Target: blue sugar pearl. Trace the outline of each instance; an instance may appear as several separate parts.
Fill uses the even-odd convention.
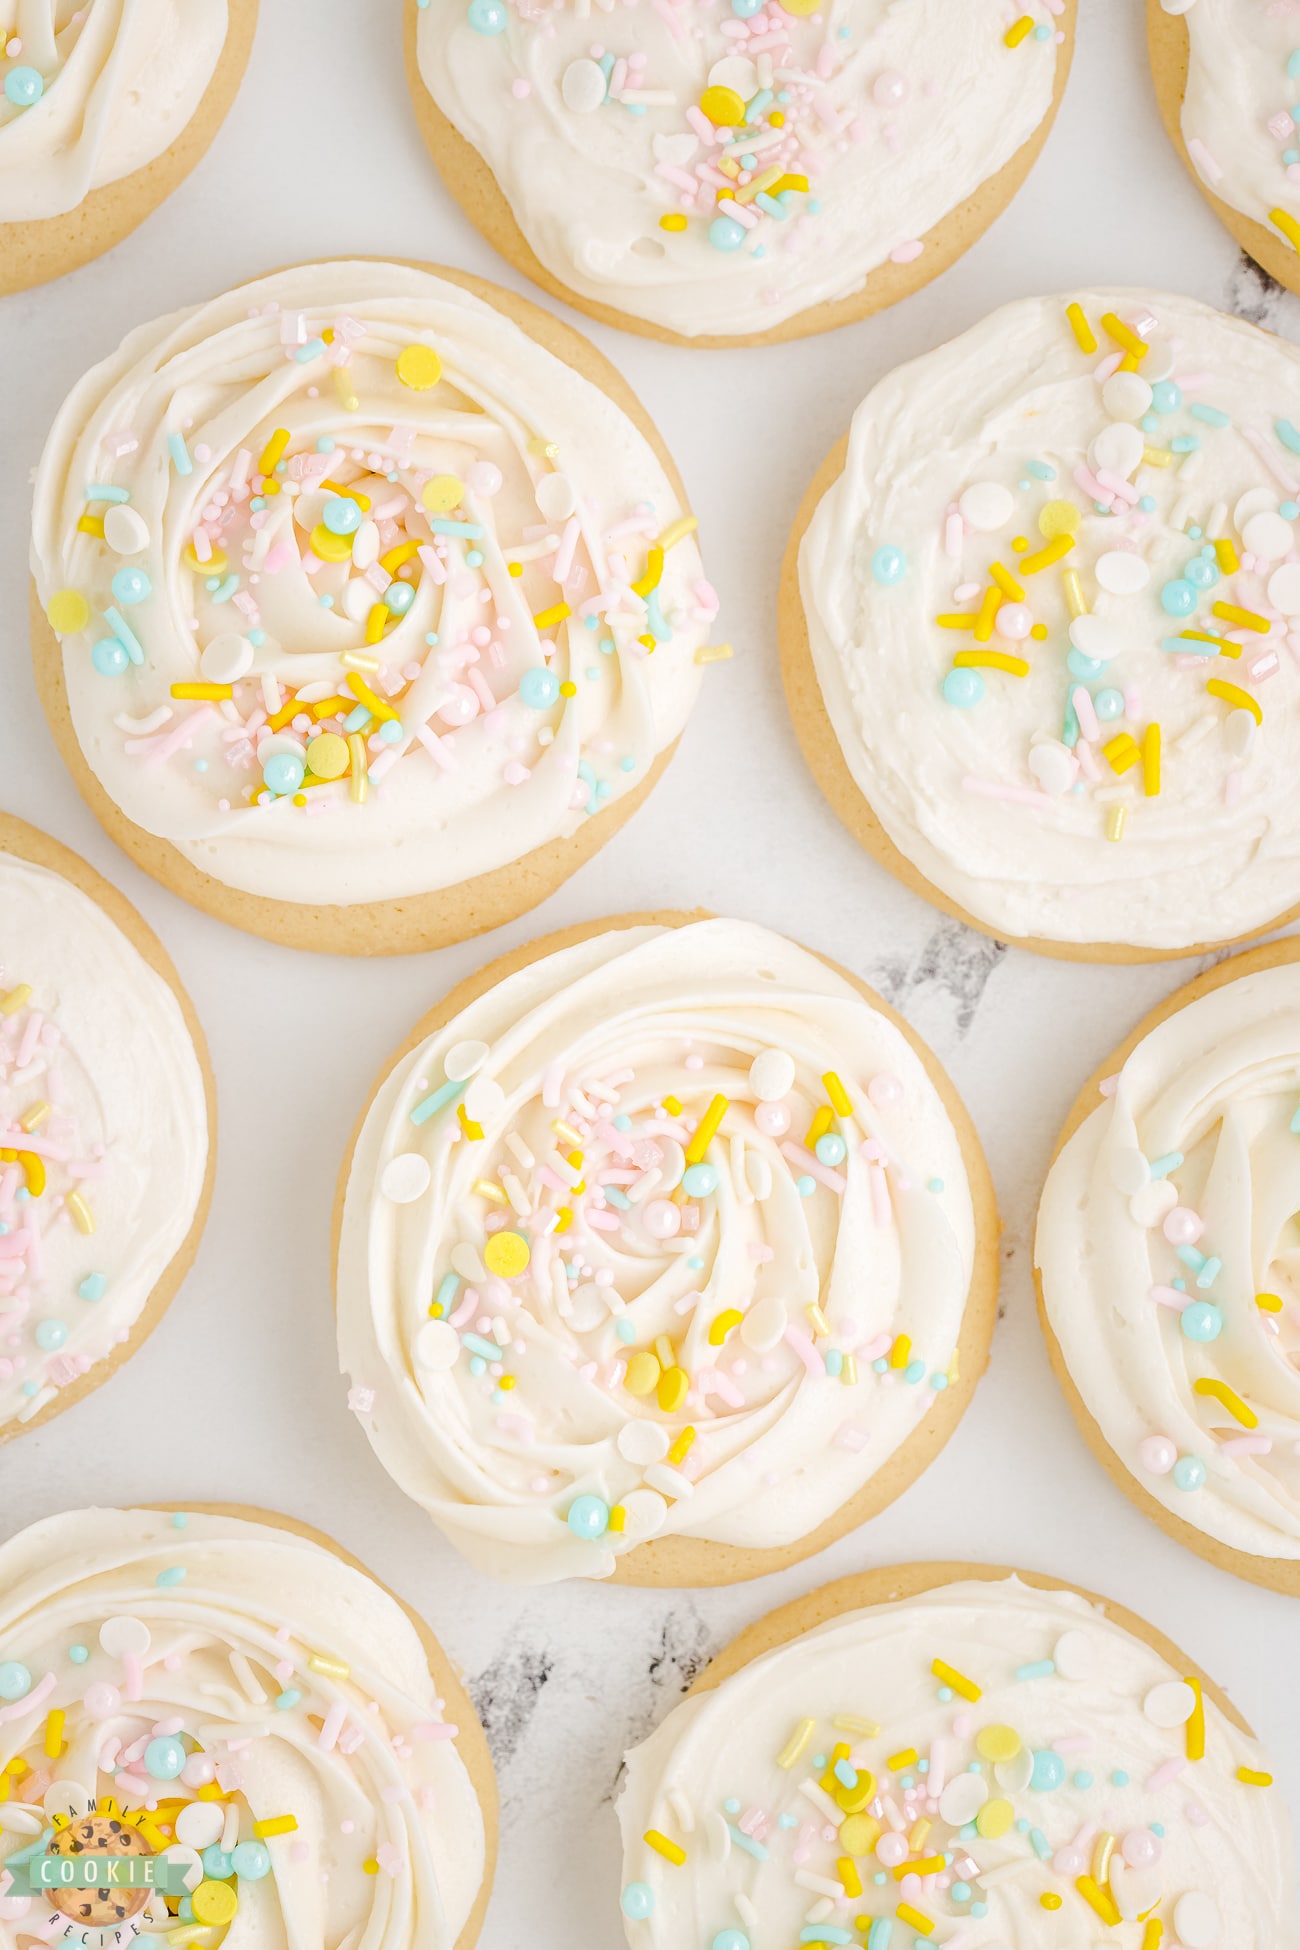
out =
[[[800,1198],[808,1198],[813,1196],[816,1190],[816,1181],[810,1176],[805,1174],[799,1177],[796,1182],[796,1189]]]
[[[746,228],[737,220],[726,216],[722,216],[714,219],[709,228],[709,239],[713,247],[721,252],[730,253],[742,248],[746,239]]]
[[[14,1701],[25,1697],[32,1687],[31,1671],[18,1661],[7,1661],[0,1664],[0,1699]]]
[[[1085,1791],[1093,1785],[1093,1775],[1086,1771],[1079,1771],[1073,1777],[1073,1785],[1081,1791]]]
[[[1217,1339],[1223,1328],[1223,1317],[1218,1307],[1208,1301],[1193,1301],[1184,1308],[1179,1316],[1182,1333],[1189,1340],[1199,1343],[1206,1343]]]
[[[71,1662],[78,1665],[87,1663],[89,1656],[89,1650],[85,1645],[75,1644],[68,1648],[68,1657]]]
[[[718,1174],[715,1167],[707,1163],[697,1163],[687,1168],[683,1175],[682,1185],[687,1195],[693,1198],[705,1198],[716,1190],[718,1182]]]
[[[888,585],[898,582],[906,572],[906,557],[900,549],[890,544],[876,549],[871,561],[871,572],[877,582]]]
[[[559,681],[554,672],[544,667],[534,667],[524,672],[520,680],[519,693],[521,700],[532,708],[540,710],[548,708],[554,704],[559,696]]]
[[[1187,617],[1197,608],[1198,592],[1193,583],[1185,579],[1173,579],[1162,587],[1160,600],[1165,613],[1174,617]]]
[[[1114,1770],[1110,1777],[1112,1785],[1122,1788],[1128,1785],[1130,1781],[1130,1775],[1125,1770]]]
[[[909,1363],[904,1372],[904,1379],[909,1385],[916,1386],[924,1379],[926,1370],[924,1361],[917,1359]]]
[[[502,33],[507,25],[507,10],[502,0],[470,0],[468,11],[468,23],[473,30],[483,35],[492,36]]]
[[[950,1704],[954,1696],[952,1689],[946,1686],[941,1686],[937,1691],[936,1697],[941,1704]]]
[[[1104,662],[1090,657],[1076,649],[1071,648],[1066,657],[1067,669],[1070,674],[1085,682],[1094,680],[1103,673],[1105,666]]]
[[[386,720],[380,726],[377,735],[382,743],[389,744],[394,744],[401,741],[404,735],[403,728],[399,720]]]
[[[1157,504],[1155,497],[1149,494],[1145,494],[1140,497],[1138,505],[1142,512],[1149,514],[1155,511]]]
[[[152,591],[152,584],[147,574],[140,568],[127,566],[120,569],[113,575],[111,583],[112,593],[117,601],[131,607],[148,598]]]
[[[832,1168],[842,1163],[847,1155],[847,1146],[842,1136],[835,1132],[826,1132],[816,1141],[815,1154],[820,1163]]]
[[[1220,579],[1218,567],[1213,560],[1198,556],[1187,563],[1184,572],[1185,580],[1198,590],[1207,589],[1215,585]]]
[[[724,1803],[724,1811],[729,1815],[734,1816],[741,1812],[742,1805],[739,1799],[735,1797],[729,1797]]]
[[[99,674],[107,677],[120,676],[127,667],[130,658],[125,648],[115,637],[106,637],[95,644],[91,653],[92,665]]]
[[[731,9],[734,15],[742,19],[747,19],[752,17],[760,11],[766,0],[731,0]]]
[[[1060,1787],[1065,1777],[1065,1764],[1059,1755],[1051,1749],[1035,1751],[1033,1758],[1033,1769],[1029,1786],[1041,1792],[1050,1792]]]
[[[4,92],[11,105],[21,108],[30,107],[40,100],[44,91],[44,80],[38,70],[29,66],[18,66],[11,69],[5,77]]]
[[[271,1871],[271,1854],[261,1842],[253,1840],[238,1843],[232,1852],[231,1860],[236,1875],[250,1881],[261,1880]]]
[[[180,1775],[186,1763],[187,1753],[181,1740],[172,1736],[160,1736],[150,1741],[144,1752],[144,1765],[147,1773],[155,1780],[172,1780]]]
[[[948,1375],[942,1371],[936,1371],[930,1378],[929,1386],[936,1392],[941,1393],[946,1390],[949,1385]]]
[[[588,1493],[576,1498],[569,1508],[566,1517],[567,1524],[574,1536],[593,1542],[603,1536],[609,1528],[610,1507],[599,1497]]]
[[[484,559],[482,552],[476,549],[470,549],[466,555],[466,562],[469,567],[474,568],[481,566]]]
[[[962,709],[970,708],[979,703],[983,697],[985,686],[982,678],[977,670],[964,667],[950,669],[942,683],[942,694],[949,704]]]
[[[201,1860],[205,1876],[212,1880],[223,1881],[229,1878],[232,1873],[232,1860],[230,1855],[218,1845],[214,1844],[202,1851]]]
[[[650,1886],[643,1882],[635,1881],[630,1883],[623,1889],[620,1900],[622,1910],[631,1920],[642,1920],[651,1915],[655,1905],[655,1896]]]
[[[1292,500],[1286,500],[1281,503],[1278,511],[1287,521],[1294,521],[1300,514],[1300,504]],[[1296,160],[1300,160],[1299,154]]]
[[[362,521],[362,510],[351,497],[339,495],[333,497],[326,503],[322,518],[325,526],[331,533],[342,537],[355,533]]]
[[[194,1921],[194,1915],[192,1901],[187,1894],[179,1901],[177,1915],[179,1922],[185,1923]]]
[[[1125,709],[1123,694],[1116,689],[1108,688],[1099,692],[1094,699],[1094,709],[1098,718],[1104,721],[1111,721],[1123,715]]]
[[[726,1929],[716,1934],[712,1941],[711,1950],[751,1950],[750,1939],[743,1931],[732,1929]]]
[[[268,790],[279,796],[292,794],[301,787],[305,774],[305,763],[302,757],[290,750],[274,753],[267,761],[263,769],[263,780]]]
[[[616,1337],[624,1344],[630,1344],[636,1337],[636,1330],[632,1322],[625,1319],[619,1319],[615,1324]]]
[[[1155,383],[1152,392],[1152,407],[1157,414],[1164,416],[1177,412],[1182,407],[1183,399],[1181,390],[1177,384],[1169,379]]]
[[[38,1346],[46,1352],[54,1352],[66,1343],[68,1331],[64,1322],[56,1318],[47,1318],[38,1322],[34,1330],[34,1336]]]
[[[384,601],[390,613],[400,616],[410,610],[415,598],[415,589],[412,584],[394,580],[385,592]]]
[[[1188,1455],[1179,1458],[1175,1463],[1172,1474],[1175,1486],[1181,1491],[1192,1492],[1202,1487],[1206,1479],[1206,1466],[1199,1458]]]
[[[963,1881],[956,1881],[951,1886],[950,1893],[953,1900],[958,1903],[966,1903],[971,1898],[971,1886]]]

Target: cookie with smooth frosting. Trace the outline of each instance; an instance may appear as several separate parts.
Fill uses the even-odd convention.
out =
[[[719,346],[797,338],[864,317],[916,291],[958,258],[1012,199],[1045,141],[1066,83],[1073,44],[1075,0],[1029,0],[1017,11],[996,0],[850,0],[829,10],[810,0],[663,0],[659,6],[584,0],[406,0],[405,62],[418,125],[448,188],[493,247],[543,288],[605,322],[681,344]]]
[[[258,14],[254,0],[0,0],[0,295],[38,285],[103,254],[134,230],[203,157],[235,98],[250,52]]]
[[[0,1847],[0,1922],[23,1940],[66,1942],[109,1950],[197,1924],[256,1950],[287,1950],[308,1940],[395,1950],[470,1950],[483,1920],[496,1848],[496,1792],[486,1742],[467,1695],[428,1626],[331,1541],[286,1517],[233,1507],[85,1509],[42,1520],[0,1546],[0,1772],[8,1782]],[[46,1859],[131,1853],[152,1860],[151,1886],[69,1888]]]
[[[1109,1944],[1113,1950],[1295,1950],[1300,1941],[1289,1820],[1263,1751],[1226,1695],[1171,1642],[1121,1606],[1039,1575],[971,1564],[914,1564],[849,1578],[789,1604],[750,1627],[697,1677],[686,1698],[629,1757],[617,1810],[623,1835],[623,1917],[629,1950],[760,1950],[769,1943],[857,1944],[875,1950],[934,1943],[974,1950],[1039,1950],[1043,1944]]]
[[[127,901],[77,856],[28,825],[0,814],[0,1443],[42,1423],[100,1385],[155,1327],[192,1263],[206,1219],[215,1169],[215,1091],[204,1039],[188,997],[159,942]]]
[[[1240,1577],[1300,1596],[1300,1245],[1295,1228],[1300,1049],[1300,944],[1286,940],[1221,963],[1181,990],[1146,1018],[1081,1091],[1062,1134],[1040,1202],[1035,1251],[1040,1313],[1053,1364],[1090,1446],[1125,1493],[1177,1540]]]
[[[1135,961],[1190,954],[1276,927],[1300,910],[1300,804],[1290,786],[1300,754],[1300,351],[1270,333],[1182,297],[1123,289],[1017,301],[880,381],[806,496],[786,557],[779,618],[787,695],[802,749],[835,810],[874,857],[940,908],[999,938],[1066,958]]]
[[[543,899],[617,830],[668,761],[709,661],[730,653],[712,640],[718,600],[705,577],[684,492],[656,431],[622,380],[585,341],[525,301],[459,273],[361,260],[297,267],[140,328],[75,387],[51,431],[37,475],[32,556],[37,682],[58,743],[93,811],[139,864],[191,902],[239,926],[295,946],[356,955],[429,949],[503,923]]]
[[[735,920],[664,912],[611,919],[544,939],[473,976],[420,1023],[387,1069],[361,1119],[342,1172],[334,1222],[338,1337],[350,1404],[389,1473],[481,1570],[520,1583],[587,1577],[642,1584],[717,1585],[794,1564],[877,1513],[913,1481],[954,1429],[986,1364],[996,1305],[997,1211],[979,1142],[952,1085],[913,1031],[857,978],[774,932]]]
[[[1300,290],[1300,33],[1290,8],[1258,0],[1147,0],[1148,41],[1158,102],[1165,127],[1203,196],[1243,248],[1272,276],[1295,292]]]

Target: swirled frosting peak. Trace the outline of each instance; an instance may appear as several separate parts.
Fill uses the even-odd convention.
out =
[[[358,1138],[346,1191],[338,1275],[339,1354],[363,1425],[384,1465],[472,1559],[494,1575],[526,1581],[605,1576],[642,1540],[673,1534],[753,1549],[795,1543],[834,1515],[914,1433],[952,1374],[974,1259],[974,1216],[961,1145],[942,1100],[907,1038],[836,971],[784,938],[733,920],[617,926],[516,969],[422,1040],[381,1084]]]
[[[484,1817],[416,1629],[398,1604],[363,1574],[312,1541],[268,1524],[230,1516],[89,1509],[39,1522],[0,1548],[0,1777],[8,1786],[0,1838],[0,1938],[113,1950],[161,1930],[246,1950],[451,1950],[472,1910],[486,1869]],[[83,1846],[148,1852],[170,1864],[165,1884],[119,1919],[95,1913],[100,1890],[82,1891],[92,1909],[52,1914],[49,1894],[31,1890],[30,1864],[54,1850],[68,1825],[90,1824]],[[73,1894],[54,1887],[60,1909]]]
[[[75,388],[50,434],[36,485],[33,575],[61,645],[71,715],[85,760],[122,812],[224,884],[282,902],[352,905],[441,889],[471,880],[570,833],[636,786],[680,731],[696,692],[717,598],[703,577],[693,527],[653,449],[611,397],[461,285],[407,266],[339,262],[285,272],[140,329]]]
[[[1142,1038],[1099,1101],[1062,1148],[1046,1183],[1038,1219],[1036,1251],[1048,1321],[1084,1406],[1117,1457],[1147,1493],[1182,1520],[1236,1551],[1264,1559],[1300,1560],[1300,964],[1290,961],[1227,981],[1177,1010]]]
[[[229,28],[227,0],[0,0],[0,224],[48,219],[75,210],[92,190],[116,183],[161,155],[192,120],[218,64]]]
[[[951,1583],[839,1616],[768,1651],[682,1704],[631,1754],[618,1810],[624,1846],[623,1910],[630,1950],[759,1950],[797,1944],[895,1950],[920,1944],[954,1950],[1044,1950],[1044,1946],[1108,1946],[1108,1950],[1297,1950],[1296,1891],[1287,1813],[1260,1748],[1182,1668],[1077,1593],[1009,1580]]]

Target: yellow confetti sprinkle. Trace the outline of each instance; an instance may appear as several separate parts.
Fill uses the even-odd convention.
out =
[[[442,363],[438,354],[430,347],[421,343],[414,343],[404,348],[396,362],[396,375],[401,384],[411,390],[421,392],[432,389],[442,377]]]
[[[932,1663],[931,1672],[953,1690],[972,1703],[978,1701],[982,1696],[982,1689],[974,1682],[942,1660],[936,1658]]]
[[[686,1850],[656,1829],[650,1829],[644,1833],[643,1839],[646,1844],[670,1863],[676,1866],[683,1864],[687,1858]]]
[[[58,636],[75,634],[85,629],[90,619],[90,605],[80,592],[69,589],[54,592],[46,606],[46,615],[51,627]]]
[[[486,1242],[483,1255],[484,1263],[490,1273],[507,1280],[518,1278],[527,1268],[531,1260],[531,1250],[526,1239],[518,1232],[504,1230],[492,1234]]]

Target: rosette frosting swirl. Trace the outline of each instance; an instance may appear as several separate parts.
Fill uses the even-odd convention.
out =
[[[48,439],[37,481],[32,572],[61,645],[71,718],[86,762],[122,813],[225,885],[283,902],[355,905],[457,886],[569,834],[636,786],[680,731],[700,683],[696,659],[716,610],[686,514],[652,446],[608,394],[462,286],[411,267],[342,262],[288,271],[140,329],[73,390]]]
[[[340,1363],[353,1382],[352,1402],[383,1464],[472,1560],[496,1575],[528,1582],[611,1574],[621,1556],[651,1537],[681,1536],[753,1549],[796,1543],[837,1513],[915,1433],[954,1374],[975,1257],[975,1209],[960,1140],[939,1091],[901,1028],[837,972],[805,950],[755,925],[719,920],[618,925],[517,968],[418,1041],[382,1082],[358,1136],[346,1189],[338,1277]]]
[[[473,1909],[485,1871],[486,1825],[453,1725],[446,1721],[422,1638],[400,1606],[360,1571],[298,1534],[233,1516],[91,1509],[55,1517],[23,1531],[0,1550],[0,1773],[11,1783],[0,1840],[0,1919],[19,1928],[39,1928],[44,1899],[23,1893],[17,1877],[26,1859],[45,1850],[63,1817],[110,1805],[157,1853],[170,1854],[186,1877],[181,1907],[153,1896],[143,1927],[169,1930],[192,1920],[217,1926],[205,1940],[264,1950],[451,1950]]]
[[[1036,1251],[1047,1318],[1082,1403],[1117,1457],[1147,1493],[1185,1522],[1235,1550],[1263,1558],[1300,1560],[1300,1058],[1300,966],[1291,961],[1228,981],[1181,1007],[1141,1038],[1099,1103],[1067,1140],[1051,1169],[1039,1211]]]

